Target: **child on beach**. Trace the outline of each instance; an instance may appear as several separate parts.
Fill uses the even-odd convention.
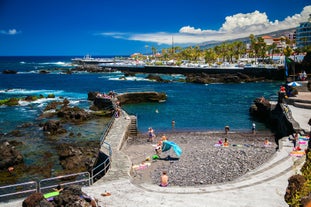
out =
[[[154,130],[150,127],[149,126],[148,133],[148,140],[149,142],[153,142],[155,137]]]
[[[167,187],[168,185],[168,176],[166,172],[167,171],[163,171],[161,176],[161,180],[160,185],[162,187]]]

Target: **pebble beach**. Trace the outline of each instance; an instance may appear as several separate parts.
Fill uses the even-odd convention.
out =
[[[129,157],[133,166],[147,166],[138,169],[133,167],[131,171],[131,175],[133,183],[144,183],[159,184],[161,173],[165,170],[169,177],[169,185],[174,186],[196,186],[221,183],[233,181],[266,162],[274,156],[277,147],[274,141],[274,136],[269,132],[263,132],[255,134],[247,133],[240,133],[231,132],[227,134],[219,132],[178,132],[172,133],[159,134],[156,138],[153,143],[147,142],[147,135],[141,134],[136,138],[130,138],[127,142],[123,150]],[[164,135],[171,141],[175,142],[182,150],[182,155],[178,158],[172,149],[160,154],[160,159],[153,160],[152,157],[155,153],[154,149],[157,142]],[[229,142],[229,147],[217,146],[219,139],[224,140],[226,137]],[[269,145],[265,146],[263,141],[267,138],[269,141]]]

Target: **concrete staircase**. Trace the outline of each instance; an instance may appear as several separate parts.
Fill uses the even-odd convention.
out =
[[[286,99],[285,100],[288,105],[292,105],[299,108],[310,109],[311,109],[311,92],[299,92],[297,96],[295,97],[290,97]]]
[[[133,136],[137,136],[138,131],[137,128],[137,117],[132,115],[130,117],[129,135]]]

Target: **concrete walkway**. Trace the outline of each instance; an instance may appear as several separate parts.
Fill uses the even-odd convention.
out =
[[[113,165],[106,176],[92,186],[83,188],[83,191],[97,198],[101,206],[113,206],[117,207],[122,206],[134,207],[139,206],[151,206],[155,207],[162,206],[172,206],[176,207],[193,206],[206,206],[210,207],[217,206],[246,207],[282,207],[288,206],[284,200],[285,193],[288,183],[288,179],[290,176],[298,173],[304,161],[304,157],[300,158],[288,156],[294,146],[286,137],[280,140],[280,149],[268,162],[235,181],[223,184],[207,185],[195,187],[176,187],[170,186],[166,188],[162,188],[156,185],[146,184],[136,185],[132,183],[129,174],[131,164],[128,158],[120,149],[119,141],[123,139],[124,131],[129,125],[129,120],[120,118],[115,121],[107,137],[107,142],[111,144],[113,152]],[[304,124],[305,120],[302,115],[306,112],[300,111],[303,109],[297,108],[293,114],[295,114],[295,120],[299,123]],[[106,191],[111,193],[111,196],[100,196]]]

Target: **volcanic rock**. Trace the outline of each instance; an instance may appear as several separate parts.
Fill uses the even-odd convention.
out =
[[[6,74],[15,74],[18,72],[14,70],[5,70],[1,73]]]
[[[62,166],[65,170],[81,172],[82,171],[89,171],[93,166],[97,158],[99,151],[99,143],[95,142],[89,142],[84,146],[77,146],[73,144],[64,143],[60,144],[57,148],[60,161],[60,162]]]
[[[12,166],[19,164],[23,162],[23,157],[21,153],[15,149],[15,147],[12,142],[5,141],[1,143],[0,144],[0,169],[5,169]]]
[[[49,120],[43,124],[42,127],[43,127],[43,131],[46,132],[51,135],[62,134],[67,132],[66,129],[63,128],[60,122],[60,121],[53,120]]]
[[[139,103],[148,102],[159,102],[164,101],[168,98],[167,97],[165,93],[155,92],[132,92],[130,93],[126,93],[118,95],[116,97],[121,104]]]
[[[29,196],[23,201],[22,206],[23,207],[53,207],[53,204],[46,200],[43,195],[42,193],[36,193],[38,192],[34,193]]]

